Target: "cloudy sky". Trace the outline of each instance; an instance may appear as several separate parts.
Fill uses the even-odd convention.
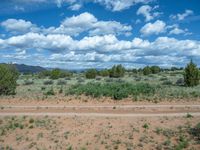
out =
[[[198,0],[101,0],[0,0],[0,62],[25,64],[32,65],[39,65],[45,67],[56,67],[68,69],[99,68],[104,68],[109,67],[115,64],[122,64],[129,68],[135,68],[142,67],[146,65],[158,65],[162,67],[183,66],[192,58],[200,67],[200,1]]]

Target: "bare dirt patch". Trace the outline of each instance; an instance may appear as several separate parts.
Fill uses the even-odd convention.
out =
[[[147,150],[152,149],[174,149],[180,146],[182,140],[187,144],[184,145],[186,149],[194,149],[198,150],[200,146],[188,132],[189,128],[195,125],[199,122],[200,118],[196,117],[189,118],[183,117],[155,117],[145,118],[147,117],[133,118],[125,117],[121,118],[115,117],[111,118],[103,117],[99,118],[93,117],[44,117],[1,117],[0,122],[0,127],[1,131],[0,142],[1,147],[5,147],[8,146],[16,150],[29,149],[70,149],[70,148],[79,150],[84,149],[143,149]],[[3,128],[5,132],[2,132]]]

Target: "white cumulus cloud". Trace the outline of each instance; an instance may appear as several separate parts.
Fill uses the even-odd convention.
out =
[[[153,19],[161,14],[160,12],[153,12],[154,10],[158,8],[158,6],[155,6],[153,9],[151,6],[147,5],[144,5],[140,7],[137,11],[137,15],[143,15],[145,17],[145,21],[149,21]]]
[[[1,23],[1,26],[11,33],[17,33],[21,34],[30,32],[48,34],[63,34],[73,36],[78,36],[80,33],[85,32],[92,36],[97,35],[115,34],[116,35],[130,35],[132,30],[132,26],[123,24],[119,23],[121,22],[113,21],[102,21],[97,19],[93,14],[86,12],[79,15],[65,18],[58,27],[54,27],[54,26],[48,28],[40,27],[36,26],[38,25],[33,24],[29,21],[27,21],[20,19],[19,20],[15,19],[9,19]]]
[[[170,15],[170,18],[173,19],[178,19],[180,21],[184,20],[185,18],[193,14],[193,11],[191,10],[187,10],[189,9],[185,10],[185,12],[181,14],[179,13],[176,15]]]
[[[143,26],[140,31],[143,36],[146,36],[154,34],[159,35],[157,34],[164,33],[166,30],[166,23],[160,20],[158,20],[153,23],[148,23]]]

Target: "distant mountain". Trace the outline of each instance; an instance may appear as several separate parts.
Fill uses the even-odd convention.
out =
[[[37,73],[43,71],[47,70],[46,69],[42,67],[38,66],[31,66],[23,64],[14,64],[17,70],[21,73]]]

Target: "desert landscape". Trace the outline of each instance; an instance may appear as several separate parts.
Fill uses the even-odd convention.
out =
[[[199,141],[200,119],[200,109],[199,86],[189,87],[181,85],[180,81],[184,81],[182,74],[185,70],[171,71],[162,71],[155,74],[143,75],[143,72],[136,72],[124,71],[123,76],[118,78],[106,77],[101,77],[100,72],[91,79],[86,76],[88,72],[70,74],[64,71],[59,70],[58,76],[55,80],[50,76],[44,76],[47,71],[40,72],[36,74],[21,74],[18,78],[16,86],[16,95],[2,95],[0,106],[0,137],[1,149],[42,149],[64,149],[68,150],[75,149],[131,149],[155,149],[159,150],[166,149],[191,149],[198,150],[200,147]],[[124,98],[117,94],[122,92],[130,92],[124,89],[132,87],[131,92],[135,92],[134,88],[138,88],[137,93],[131,94]],[[106,95],[109,89],[105,92],[100,90],[108,87],[112,86],[111,96]],[[66,73],[66,77],[59,77],[60,72]],[[84,92],[78,92],[77,87]],[[50,75],[55,70],[49,71]],[[100,89],[99,86],[106,86]],[[142,84],[142,90],[139,89]],[[175,91],[181,91],[179,94]],[[131,85],[125,83],[131,83]]]

